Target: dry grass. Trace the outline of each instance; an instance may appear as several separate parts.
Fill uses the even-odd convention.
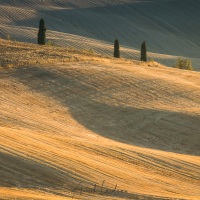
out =
[[[1,60],[1,66],[10,68],[20,66],[29,66],[39,64],[39,65],[57,63],[64,63],[83,60],[86,56],[93,57],[91,52],[74,50],[71,48],[54,47],[46,45],[39,48],[37,45],[24,43],[9,41],[11,40],[5,40],[1,39],[0,41],[1,53],[0,62]],[[78,55],[82,55],[81,57]]]
[[[24,43],[15,41],[7,40],[0,39],[0,66],[5,68],[9,68],[23,66],[42,65],[60,63],[60,64],[65,63],[73,62],[88,61],[99,61],[104,62],[119,63],[117,64],[123,63],[130,64],[130,63],[139,65],[144,66],[159,67],[164,66],[156,62],[152,61],[145,63],[138,61],[127,59],[119,58],[121,59],[115,59],[111,57],[107,56],[103,56],[95,53],[90,50],[79,50],[72,47],[64,48],[65,47],[53,46],[46,45],[40,47],[37,45],[29,43]]]

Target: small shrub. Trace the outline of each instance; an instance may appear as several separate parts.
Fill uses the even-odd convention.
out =
[[[93,54],[94,53],[93,49],[90,48],[88,51],[89,53]]]
[[[154,62],[154,60],[155,59],[151,58],[150,57],[149,62]]]
[[[11,40],[11,36],[9,34],[7,35],[6,36],[6,40]]]
[[[186,59],[178,58],[178,59],[174,65],[173,67],[175,68],[189,70],[193,70],[192,63],[192,61],[188,59]]]
[[[47,43],[48,46],[55,46],[55,44],[53,40],[48,40]]]
[[[11,41],[16,41],[13,36],[12,36],[8,34],[5,36],[5,38],[6,40]]]

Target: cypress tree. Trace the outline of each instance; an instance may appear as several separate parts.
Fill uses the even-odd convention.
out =
[[[46,34],[46,30],[45,26],[44,21],[42,18],[39,23],[38,39],[38,44],[43,45],[45,45]]]
[[[114,57],[116,58],[120,58],[120,54],[119,45],[119,41],[116,39],[114,43]]]
[[[141,61],[147,62],[147,53],[146,44],[144,41],[141,46]]]

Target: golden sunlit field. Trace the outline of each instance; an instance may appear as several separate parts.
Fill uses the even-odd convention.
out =
[[[145,200],[164,199],[179,199],[196,200],[200,199],[200,72],[175,69],[166,67],[154,62],[142,63],[137,61],[105,57],[89,51],[58,47],[46,46],[42,48],[37,45],[0,40],[0,181],[0,199],[35,200],[43,199],[62,200],[67,199],[104,200],[141,199]]]

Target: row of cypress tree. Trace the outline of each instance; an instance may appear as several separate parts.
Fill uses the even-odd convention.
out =
[[[44,23],[44,19],[41,19],[39,23],[38,39],[38,44],[43,45],[45,45],[46,32],[46,28]],[[147,60],[147,53],[146,44],[144,41],[141,46],[141,61],[142,61],[146,62]],[[119,42],[117,38],[114,43],[114,57],[116,58],[120,58],[120,53]]]
[[[147,51],[146,44],[144,41],[141,46],[141,61],[147,62]],[[119,42],[117,38],[114,43],[114,57],[116,58],[120,58],[120,55]]]

